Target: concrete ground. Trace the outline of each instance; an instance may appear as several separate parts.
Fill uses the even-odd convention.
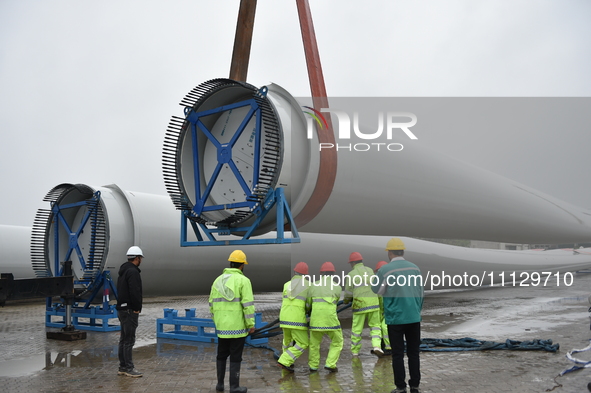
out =
[[[466,337],[503,342],[507,339],[517,340],[550,339],[561,345],[557,353],[538,351],[509,351],[421,352],[422,379],[421,388],[426,392],[544,392],[554,388],[554,392],[586,392],[591,375],[587,369],[572,372],[555,379],[561,371],[575,365],[565,357],[568,350],[587,347],[591,336],[589,327],[588,298],[591,287],[591,274],[575,274],[572,286],[548,282],[546,286],[511,286],[462,291],[430,291],[426,299],[422,327],[423,338],[457,338]],[[117,344],[119,332],[88,332],[87,340],[68,342],[45,339],[44,301],[9,302],[0,312],[0,392],[215,392],[215,345],[211,344],[156,338],[156,319],[162,317],[164,308],[184,309],[197,308],[197,316],[208,317],[206,296],[147,298],[141,315],[134,355],[135,367],[145,374],[140,379],[118,376]],[[350,309],[339,314],[344,330],[345,346],[338,364],[339,373],[329,373],[324,370],[312,374],[308,371],[306,354],[297,360],[295,374],[289,374],[277,367],[272,350],[246,347],[243,358],[241,385],[249,387],[249,392],[389,392],[394,388],[390,358],[376,358],[369,353],[370,343],[365,330],[361,357],[353,359],[349,351],[351,314]],[[280,302],[280,293],[265,293],[255,295],[257,311],[262,311],[265,322],[277,319]],[[280,335],[270,340],[269,347],[281,350]],[[581,360],[591,360],[591,351],[573,355]],[[323,342],[323,360],[328,345]]]

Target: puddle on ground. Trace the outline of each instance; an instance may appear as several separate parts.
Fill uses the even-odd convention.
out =
[[[44,354],[32,356],[20,359],[11,359],[10,361],[0,362],[0,377],[15,377],[27,375],[44,370],[49,370],[55,367],[92,367],[105,362],[112,362],[117,359],[117,346],[108,348],[97,348],[89,350],[77,350],[69,352],[47,352]]]
[[[425,335],[430,333],[443,334],[450,336],[473,336],[500,339],[519,337],[542,333],[558,326],[579,323],[588,319],[587,304],[587,296],[575,296],[558,298],[546,297],[524,297],[479,299],[431,298],[428,306],[423,313]]]
[[[106,363],[116,365],[118,361],[118,345],[101,348],[94,348],[86,350],[76,350],[68,352],[57,352],[53,351],[20,359],[0,362],[0,377],[17,377],[29,375],[34,373],[59,367],[71,368],[78,367],[99,367]],[[215,354],[216,346],[211,343],[164,339],[136,341],[133,351],[134,362],[144,359],[150,359],[156,356],[175,356],[189,353],[193,355],[198,354]]]
[[[9,361],[0,362],[0,377],[15,377],[27,375],[41,370],[45,368],[46,363],[46,359],[45,355],[39,355],[21,359],[12,359]]]

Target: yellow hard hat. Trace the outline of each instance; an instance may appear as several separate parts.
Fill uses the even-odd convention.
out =
[[[405,246],[403,241],[401,239],[397,238],[391,238],[387,243],[385,251],[396,250],[405,250]]]
[[[245,253],[243,251],[239,250],[234,250],[230,255],[228,261],[233,262],[239,263],[248,264]]]

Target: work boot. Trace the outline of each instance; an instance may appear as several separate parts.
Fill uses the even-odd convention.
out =
[[[144,374],[140,372],[135,369],[130,369],[132,370],[126,370],[123,375],[124,375],[135,378],[144,376],[142,375]]]
[[[220,392],[224,391],[224,383],[226,367],[226,360],[217,360],[216,365],[217,374],[217,378],[218,382],[216,386],[216,391]]]
[[[240,372],[241,362],[230,362],[230,393],[247,393],[247,387],[239,387]]]
[[[294,373],[295,370],[293,366],[287,366],[279,362],[277,362],[278,367],[282,368],[282,369],[287,371],[291,373]]]
[[[383,350],[380,348],[376,347],[375,346],[371,352],[372,353],[379,357],[383,356],[384,354]]]

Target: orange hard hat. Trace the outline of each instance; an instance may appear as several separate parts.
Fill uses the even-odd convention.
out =
[[[352,252],[350,255],[349,259],[349,263],[354,262],[358,262],[363,260],[363,259],[362,255],[358,252]]]
[[[387,264],[387,262],[385,261],[379,261],[376,266],[375,271],[376,272],[383,266]]]
[[[309,271],[308,265],[304,262],[298,262],[294,268],[294,272],[305,275],[307,275]]]
[[[324,262],[320,269],[320,272],[336,272],[336,270],[332,262]]]

